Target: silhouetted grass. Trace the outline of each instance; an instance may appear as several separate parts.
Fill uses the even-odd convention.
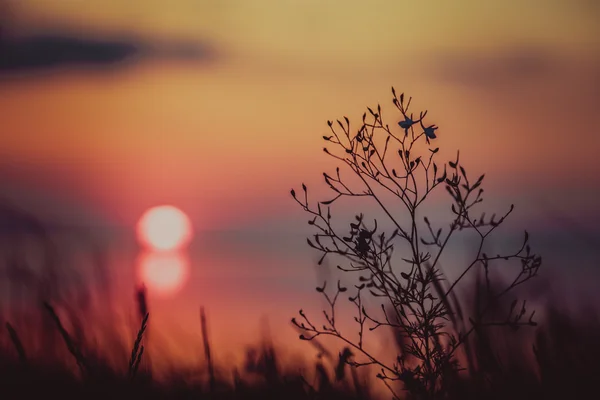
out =
[[[265,399],[361,399],[376,398],[373,383],[359,376],[356,369],[346,364],[344,358],[348,356],[348,348],[336,356],[322,346],[322,354],[313,365],[314,373],[303,373],[300,364],[294,369],[279,364],[280,353],[270,344],[257,345],[249,351],[241,370],[233,366],[218,366],[214,370],[233,371],[231,379],[227,379],[208,368],[194,371],[195,379],[189,379],[189,374],[175,370],[165,379],[133,379],[143,356],[142,340],[148,321],[148,313],[144,318],[134,343],[127,370],[119,371],[100,359],[86,360],[84,350],[75,343],[53,307],[46,303],[43,306],[51,316],[71,355],[85,374],[80,376],[68,367],[68,360],[50,365],[33,357],[25,358],[26,350],[11,325],[7,324],[7,331],[13,346],[3,346],[0,352],[0,385],[21,398],[37,397],[41,393],[68,398],[148,398]],[[595,310],[587,310],[582,318],[577,319],[552,304],[545,309],[543,320],[533,336],[528,339],[509,330],[494,335],[495,331],[480,331],[470,340],[463,367],[467,370],[456,376],[447,377],[452,381],[451,399],[558,399],[573,398],[585,393],[594,393],[595,378],[600,372],[600,343],[600,321]],[[211,347],[208,335],[203,334],[204,346]],[[90,371],[110,371],[103,374],[94,374]],[[510,305],[499,305],[497,312],[501,313],[503,307]],[[402,346],[400,338],[396,345]]]
[[[6,387],[10,386],[16,397],[22,398],[34,397],[36,393],[50,394],[64,398],[149,398],[153,399],[166,398],[243,398],[288,398],[295,399],[314,398],[319,394],[335,399],[357,399],[362,397],[353,392],[350,387],[339,386],[335,388],[329,377],[329,372],[323,372],[317,389],[309,384],[301,374],[284,373],[278,363],[277,353],[272,345],[264,345],[249,352],[241,375],[237,373],[232,382],[224,379],[217,382],[217,376],[209,362],[209,385],[198,384],[193,380],[178,379],[178,371],[172,371],[170,379],[154,380],[147,376],[143,379],[134,379],[144,352],[142,343],[148,320],[149,313],[144,318],[133,346],[127,372],[122,373],[99,360],[89,360],[85,358],[83,349],[75,343],[57,313],[51,305],[44,302],[43,306],[54,321],[72,357],[83,373],[79,376],[67,367],[68,360],[50,366],[41,360],[32,359],[26,362],[24,358],[24,351],[12,327],[8,330],[19,354],[20,363],[15,363],[14,355],[8,347],[3,347],[0,353],[0,385]],[[206,347],[210,348],[209,338],[206,334],[206,320],[202,318],[203,340]],[[96,374],[95,371],[109,371],[108,374]],[[202,375],[202,371],[198,368],[197,375]]]

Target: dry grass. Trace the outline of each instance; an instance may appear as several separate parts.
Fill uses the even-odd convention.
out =
[[[373,384],[344,362],[345,352],[336,357],[329,349],[321,348],[323,355],[313,364],[314,371],[296,372],[303,370],[299,364],[293,368],[279,364],[280,354],[268,343],[255,347],[248,355],[241,371],[233,366],[221,365],[193,371],[194,379],[184,371],[173,370],[167,380],[156,380],[142,372],[141,379],[135,379],[143,354],[143,340],[150,314],[144,316],[137,336],[134,341],[126,372],[122,372],[96,359],[87,359],[84,355],[87,351],[74,342],[54,308],[46,303],[44,307],[52,318],[71,356],[84,374],[78,376],[68,365],[69,359],[50,365],[32,356],[26,357],[26,351],[16,331],[10,324],[6,324],[11,346],[4,346],[0,354],[0,386],[15,388],[10,393],[19,393],[19,398],[32,398],[42,393],[65,398],[171,398],[244,399],[248,398],[333,399],[362,399],[375,398]],[[600,335],[600,322],[595,311],[587,311],[584,318],[576,319],[550,305],[545,311],[545,317],[530,341],[521,335],[508,331],[495,335],[485,331],[477,332],[467,349],[466,373],[454,377],[452,398],[469,399],[481,398],[552,399],[574,398],[581,393],[593,393],[594,378],[599,372],[600,345],[597,340]],[[210,349],[210,342],[205,327],[204,344]],[[223,371],[234,371],[228,377]]]

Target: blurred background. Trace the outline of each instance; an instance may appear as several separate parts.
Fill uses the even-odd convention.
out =
[[[289,189],[306,182],[315,200],[329,197],[321,175],[335,165],[322,153],[322,135],[327,133],[326,121],[346,116],[358,123],[365,108],[381,103],[389,125],[395,124],[390,87],[414,97],[415,110],[428,109],[430,121],[440,126],[438,143],[449,159],[458,148],[465,165],[474,176],[486,172],[487,210],[502,212],[515,202],[517,209],[497,237],[498,247],[518,240],[524,228],[530,232],[533,247],[546,260],[543,275],[564,305],[592,296],[598,277],[600,168],[598,128],[600,121],[600,3],[590,0],[429,1],[381,0],[362,1],[272,0],[129,0],[1,0],[0,7],[0,216],[2,260],[1,304],[4,317],[25,325],[41,299],[64,303],[100,322],[108,317],[117,331],[137,329],[134,289],[148,262],[135,238],[136,223],[144,211],[156,205],[171,204],[186,212],[196,233],[188,249],[167,262],[185,271],[186,280],[175,292],[148,285],[148,299],[152,317],[152,333],[171,361],[192,362],[200,350],[198,308],[205,305],[217,358],[227,359],[268,331],[274,340],[289,349],[306,349],[288,322],[300,308],[317,310],[323,304],[314,290],[332,266],[314,268],[318,256],[306,246],[307,217],[289,196]],[[458,270],[472,252],[468,237],[454,243],[445,267]],[[342,215],[363,211],[346,202],[339,204]],[[431,212],[447,214],[447,202]]]

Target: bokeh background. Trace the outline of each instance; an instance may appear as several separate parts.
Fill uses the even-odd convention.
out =
[[[303,349],[288,321],[302,307],[315,310],[322,305],[313,288],[330,272],[313,266],[319,257],[306,246],[307,218],[291,198],[288,190],[305,182],[317,200],[327,197],[321,173],[334,165],[322,152],[322,135],[327,133],[326,121],[346,115],[357,123],[366,107],[380,103],[391,126],[399,117],[392,112],[390,86],[413,96],[415,108],[429,110],[430,121],[440,126],[438,143],[450,156],[457,148],[472,174],[486,173],[489,209],[503,211],[513,202],[518,206],[507,228],[499,232],[499,244],[512,242],[527,227],[535,249],[543,255],[555,295],[566,303],[593,294],[598,273],[600,171],[598,130],[600,119],[600,3],[593,0],[428,1],[382,0],[175,0],[171,1],[63,0],[5,0],[0,3],[0,188],[5,259],[11,260],[12,238],[28,236],[39,221],[58,249],[51,267],[33,252],[25,267],[5,262],[2,306],[27,310],[40,296],[51,297],[66,293],[114,317],[114,326],[126,326],[135,314],[134,292],[141,256],[134,234],[136,221],[149,206],[172,203],[190,215],[197,236],[183,257],[189,278],[178,293],[159,293],[148,288],[153,325],[171,359],[193,359],[188,343],[199,343],[198,306],[206,306],[218,357],[229,357],[267,331],[285,347]],[[457,268],[470,247],[468,238],[454,246],[447,267]],[[345,203],[338,206],[349,213],[363,211]]]

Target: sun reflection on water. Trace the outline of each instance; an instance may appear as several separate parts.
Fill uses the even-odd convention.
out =
[[[187,281],[189,276],[190,263],[187,255],[181,252],[167,252],[145,251],[140,254],[137,261],[137,278],[139,282],[147,287],[151,291],[162,294],[174,294],[180,291]]]

